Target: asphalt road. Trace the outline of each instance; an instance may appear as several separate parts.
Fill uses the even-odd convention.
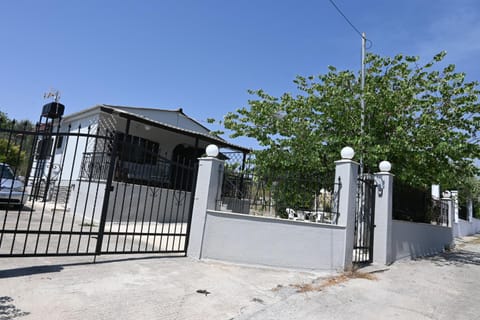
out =
[[[242,266],[209,261],[196,261],[188,258],[129,256],[100,256],[94,265],[91,257],[0,258],[0,319],[234,319],[475,319],[480,319],[480,236],[460,240],[452,252],[413,261],[409,260],[397,262],[388,267],[372,266],[352,274],[332,274]]]

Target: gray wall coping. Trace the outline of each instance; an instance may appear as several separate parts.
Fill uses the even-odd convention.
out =
[[[257,216],[242,214],[228,212],[212,210],[207,210],[207,214],[218,216],[229,217],[233,219],[248,220],[259,221],[263,221],[271,223],[275,223],[297,225],[301,225],[314,228],[319,228],[336,229],[343,230],[347,227],[325,223],[321,223],[306,221],[293,220],[277,218],[273,217]]]
[[[401,220],[392,219],[393,222],[397,223],[412,224],[425,226],[433,228],[451,229],[452,229],[452,227],[446,226],[437,225],[421,222],[416,222]]]

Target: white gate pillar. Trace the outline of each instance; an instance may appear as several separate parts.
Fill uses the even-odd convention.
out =
[[[357,184],[359,164],[352,160],[354,153],[353,149],[349,147],[344,147],[341,152],[342,160],[336,161],[335,180],[335,193],[339,198],[339,202],[337,210],[338,214],[338,225],[346,227],[345,233],[344,270],[351,270],[352,266],[354,239],[355,225],[355,213],[357,189]],[[341,183],[337,184],[338,180]]]
[[[375,202],[375,220],[373,252],[373,261],[377,263],[387,265],[393,263],[392,252],[392,216],[393,194],[393,183],[394,175],[390,173],[391,165],[385,161],[380,162],[380,168],[381,172],[375,174],[376,187]]]
[[[224,161],[215,158],[216,154],[218,154],[218,147],[217,152],[214,156],[210,156],[199,159],[199,163],[195,193],[189,237],[189,240],[187,248],[187,256],[199,259],[202,257],[202,248],[206,222],[207,210],[215,210],[216,206],[216,202],[219,198],[221,190],[224,166]],[[207,156],[209,153],[209,145],[207,148]]]

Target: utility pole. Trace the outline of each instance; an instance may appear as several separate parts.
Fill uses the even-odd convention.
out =
[[[360,97],[361,111],[361,130],[360,135],[361,133],[360,139],[361,143],[360,164],[360,177],[363,177],[364,169],[363,157],[364,155],[364,148],[365,140],[364,142],[365,134],[365,101],[364,97],[365,77],[365,62],[366,40],[366,36],[365,32],[362,32],[362,39],[361,62],[361,93]]]

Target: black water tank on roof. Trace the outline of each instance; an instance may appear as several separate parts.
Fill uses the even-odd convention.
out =
[[[42,112],[42,116],[53,119],[60,118],[62,117],[64,113],[65,107],[63,104],[56,102],[50,102],[52,103],[45,104],[43,107]]]

